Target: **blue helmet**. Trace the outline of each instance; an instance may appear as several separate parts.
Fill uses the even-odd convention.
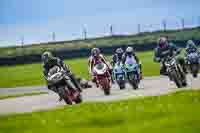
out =
[[[190,47],[195,47],[195,43],[191,40],[188,40],[187,43],[187,47],[192,48]]]

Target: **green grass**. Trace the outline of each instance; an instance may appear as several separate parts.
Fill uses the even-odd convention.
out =
[[[127,45],[128,44],[144,44],[148,43],[157,42],[158,37],[163,36],[161,35],[166,35],[168,36],[170,40],[187,40],[192,38],[196,39],[200,39],[200,29],[199,27],[197,28],[187,29],[181,30],[177,30],[165,31],[167,32],[159,31],[150,33],[142,33],[137,35],[121,36],[111,36],[98,38],[94,38],[85,40],[78,40],[61,42],[49,43],[45,43],[24,47],[23,50],[19,47],[5,48],[0,48],[0,57],[10,57],[24,54],[27,55],[35,53],[41,54],[44,50],[49,50],[68,49],[76,49],[87,48],[105,46],[121,45],[123,44]]]
[[[0,95],[0,100],[7,99],[20,97],[29,96],[39,95],[43,94],[47,94],[47,92],[34,92],[30,93],[19,94],[11,95]]]
[[[124,101],[117,102],[103,103],[87,103],[71,107],[67,106],[58,109],[45,112],[39,112],[23,114],[19,115],[3,116],[0,117],[0,133],[45,133],[43,132],[51,133],[67,133],[65,132],[78,133],[82,132],[85,133],[123,133],[161,133],[199,133],[200,129],[199,122],[200,124],[200,91],[185,91],[183,92],[178,92],[174,94],[156,97],[151,97],[136,99],[137,100],[132,99]]]
[[[43,80],[42,65],[40,64],[29,64],[25,65],[9,66],[0,67],[0,74],[1,72],[0,81],[0,88],[7,87],[26,86],[34,85],[38,85],[45,84],[45,81]],[[154,63],[153,60],[153,53],[151,50],[150,52],[138,53],[138,55],[140,58],[142,62],[143,66],[143,70],[144,76],[148,76],[159,75],[159,63]],[[65,63],[68,64],[72,71],[78,76],[83,77],[87,79],[90,79],[90,76],[88,72],[88,68],[87,63],[88,65],[88,59],[84,58],[79,58],[81,59],[66,60]],[[111,56],[106,57],[110,60],[111,58]]]

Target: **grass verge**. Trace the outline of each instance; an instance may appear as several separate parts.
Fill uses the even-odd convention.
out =
[[[113,102],[107,103],[88,103],[70,107],[69,106],[63,107],[58,109],[45,112],[37,112],[18,115],[4,116],[0,116],[0,133],[17,133],[21,132],[26,133],[44,133],[42,132],[55,133],[55,132],[64,133],[69,132],[78,133],[82,132],[87,133],[97,133],[112,132],[119,133],[123,132],[130,133],[146,133],[144,132],[153,133],[194,133],[198,133],[200,130],[199,121],[200,123],[200,105],[200,91],[184,91],[162,96],[141,98],[137,99],[132,99],[124,101]]]

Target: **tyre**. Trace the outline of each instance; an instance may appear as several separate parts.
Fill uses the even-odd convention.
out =
[[[64,86],[63,88],[59,88],[59,92],[58,92],[60,96],[60,98],[61,96],[63,100],[64,98],[65,103],[69,105],[72,105],[72,100],[69,96],[69,94],[67,90],[65,90]]]
[[[174,73],[173,71],[170,75],[172,76],[170,77],[174,79],[173,80],[178,88],[181,88],[182,87],[182,83],[180,78],[179,77],[181,76],[178,76],[178,73],[174,71]]]
[[[198,76],[198,64],[195,64],[191,66],[191,71],[194,78],[197,78]]]
[[[182,86],[185,87],[187,86],[187,82],[185,81],[183,81]]]
[[[110,89],[104,89],[104,93],[106,96],[110,95]]]
[[[82,101],[82,97],[80,93],[75,100],[76,105],[77,104],[80,104]]]
[[[197,73],[193,73],[193,77],[196,78],[198,77],[198,74]]]
[[[134,90],[138,89],[138,83],[137,82],[133,80],[132,82],[131,80],[131,84],[133,88],[134,89],[136,89]]]
[[[138,83],[136,77],[132,74],[131,73],[128,77],[129,82],[133,88],[133,89],[137,90],[135,89],[138,89]]]
[[[126,89],[125,88],[125,81],[122,81],[118,82],[118,83],[120,90]]]
[[[118,87],[120,87],[120,91],[121,90],[125,89],[125,84],[122,84]]]
[[[108,78],[105,78],[100,81],[101,87],[104,92],[105,95],[110,95],[110,83]]]

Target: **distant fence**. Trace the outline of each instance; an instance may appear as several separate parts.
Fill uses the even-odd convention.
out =
[[[41,55],[39,54],[31,54],[33,55],[19,56],[15,57],[11,57],[5,58],[7,57],[1,58],[0,59],[0,66],[10,65],[23,64],[28,64],[37,62],[41,62]],[[90,49],[86,48],[82,48],[84,49],[74,50],[64,50],[52,51],[54,54],[55,55],[63,59],[68,59],[84,57],[88,57],[90,54]],[[106,47],[100,47],[100,50],[105,54],[111,54],[119,47],[123,48],[125,50],[127,46],[132,46],[137,51],[144,51],[153,50],[156,46],[158,44],[154,43],[150,43],[146,44],[142,44],[126,45],[121,45]],[[186,46],[186,41],[171,41],[174,42],[178,47],[182,47],[182,48]],[[200,40],[195,40],[195,43],[198,44],[200,43]]]

